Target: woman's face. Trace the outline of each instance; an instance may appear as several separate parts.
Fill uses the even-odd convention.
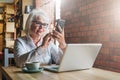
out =
[[[43,18],[39,17],[35,17],[32,22],[31,29],[31,34],[36,37],[38,36],[41,37],[46,31],[48,27],[48,25]]]

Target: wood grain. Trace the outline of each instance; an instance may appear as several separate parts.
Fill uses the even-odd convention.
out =
[[[14,67],[10,67],[6,68],[5,67],[1,67],[0,69],[3,75],[4,74],[7,78],[9,80],[119,80],[120,78],[120,73],[113,72],[100,69],[96,68],[94,68],[87,70],[74,71],[70,72],[65,72],[57,73],[49,72],[44,70],[43,72],[33,73],[26,73],[22,72],[21,68]]]

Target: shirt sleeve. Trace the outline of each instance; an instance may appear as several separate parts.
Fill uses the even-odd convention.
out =
[[[51,55],[52,59],[56,64],[60,64],[61,60],[63,56],[63,51],[62,51],[60,47],[59,49],[59,45],[55,45],[53,42],[52,45],[50,52],[51,50]]]
[[[24,41],[22,41],[18,39],[16,39],[14,46],[14,52],[15,58],[16,66],[20,67],[24,66],[25,62],[29,61],[32,62],[37,62],[35,61],[42,63],[46,63],[47,65],[48,61],[49,63],[50,57],[48,53],[48,50],[46,49],[44,50],[40,47],[38,47],[34,49],[28,50],[23,42]]]
[[[27,62],[40,62],[40,64],[49,64],[51,61],[51,57],[53,61],[57,64],[59,64],[62,57],[63,52],[62,51],[62,50],[53,43],[52,43],[47,47],[49,48],[44,49],[43,50],[40,46],[35,48],[30,48],[30,44],[29,46],[26,42],[25,44],[25,41],[20,39],[16,39],[14,46],[14,52],[15,58],[16,66],[21,67],[23,67],[25,63],[25,62],[29,61]]]
[[[14,45],[14,54],[16,65],[17,66],[22,67],[24,62],[25,62],[27,58],[27,54],[26,53],[28,52],[25,52],[24,44],[23,46],[22,44],[17,38]]]

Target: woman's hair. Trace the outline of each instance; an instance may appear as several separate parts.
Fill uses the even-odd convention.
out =
[[[25,31],[26,35],[30,35],[31,29],[32,25],[31,27],[32,23],[32,21],[36,18],[34,17],[39,17],[43,18],[45,22],[49,24],[49,22],[50,22],[48,17],[44,11],[40,9],[33,9],[30,13],[27,19],[25,27]]]

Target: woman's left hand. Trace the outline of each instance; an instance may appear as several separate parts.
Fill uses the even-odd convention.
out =
[[[66,48],[66,44],[64,34],[64,29],[63,27],[63,31],[60,26],[58,26],[61,32],[59,32],[55,30],[53,30],[53,35],[60,44],[59,43],[59,47],[62,49],[65,49]]]

